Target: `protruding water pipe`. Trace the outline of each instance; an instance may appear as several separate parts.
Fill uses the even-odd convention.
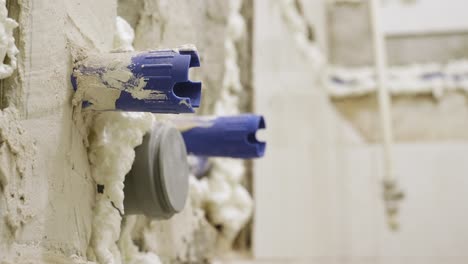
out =
[[[188,195],[189,175],[189,160],[186,152],[203,157],[193,158],[192,170],[200,178],[209,168],[207,157],[212,156],[241,158],[246,159],[264,156],[266,144],[257,140],[256,135],[257,130],[265,128],[265,122],[263,116],[248,114],[235,116],[179,118],[172,119],[170,123],[156,123],[151,131],[144,136],[142,144],[135,148],[135,160],[131,170],[125,178],[124,187],[125,198],[124,204],[125,214],[142,214],[155,219],[168,219],[183,209]]]
[[[76,92],[74,101],[81,101],[83,109],[99,110],[104,111],[115,110],[161,113],[193,113],[195,108],[199,107],[201,96],[201,82],[193,82],[189,80],[189,68],[201,66],[197,50],[192,46],[189,45],[174,49],[137,52],[131,52],[100,54],[86,54],[84,59],[76,61],[72,76],[72,84]]]
[[[382,30],[381,23],[379,18],[380,0],[370,0],[370,13],[373,31],[374,53],[378,94],[378,101],[380,112],[383,141],[384,177],[383,175],[383,193],[387,216],[388,224],[391,230],[397,230],[399,226],[396,217],[398,213],[398,203],[404,196],[403,192],[398,188],[394,172],[393,157],[393,134],[391,108],[391,99],[388,91],[387,78],[387,61],[385,40],[385,36]]]
[[[124,202],[125,214],[142,214],[155,219],[167,219],[171,217],[175,214],[181,212],[184,207],[188,194],[189,178],[189,169],[186,148],[180,132],[175,128],[167,124],[157,123],[149,133],[144,136],[142,144],[135,149],[135,160],[131,170],[125,178],[124,187],[125,198]]]
[[[265,154],[266,143],[257,140],[256,135],[257,130],[266,128],[263,116],[258,115],[248,114],[243,115],[215,117],[184,117],[171,120],[182,133],[188,153],[199,156],[227,157],[247,159],[261,157]]]

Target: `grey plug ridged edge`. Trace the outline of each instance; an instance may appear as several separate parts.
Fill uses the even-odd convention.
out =
[[[124,202],[125,214],[142,214],[155,219],[167,219],[183,210],[188,196],[189,181],[188,177],[189,173],[189,169],[185,144],[180,132],[175,128],[167,124],[157,123],[153,127],[151,131],[144,136],[142,144],[135,148],[135,160],[131,170],[126,176],[124,189],[125,197]]]

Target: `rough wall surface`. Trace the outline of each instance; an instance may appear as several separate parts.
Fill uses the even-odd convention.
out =
[[[13,173],[7,174],[9,183],[2,191],[2,196],[17,197],[19,202],[2,199],[2,213],[17,207],[18,215],[2,215],[2,222],[9,221],[0,226],[1,233],[10,231],[14,233],[14,239],[0,239],[2,246],[0,257],[3,261],[15,263],[32,262],[69,262],[72,255],[78,260],[84,260],[90,232],[91,213],[94,197],[94,186],[90,177],[88,160],[84,143],[85,137],[74,121],[81,113],[74,113],[71,105],[72,89],[69,78],[72,65],[69,46],[69,38],[75,39],[90,48],[109,50],[112,46],[113,30],[116,6],[115,1],[82,1],[78,3],[59,1],[25,1],[11,2],[9,6],[12,15],[16,15],[20,25],[17,34],[17,40],[20,51],[18,73],[4,82],[6,108],[2,110],[2,135],[4,143],[2,155],[2,168],[9,163],[21,168],[17,173],[11,168]],[[7,133],[9,129],[18,132]],[[10,144],[16,140],[18,145]],[[100,23],[103,27],[94,27]],[[13,151],[14,156],[8,155]],[[22,164],[26,160],[28,164]]]
[[[330,31],[328,35],[329,41],[329,55],[330,63],[346,66],[365,66],[372,65],[373,61],[373,57],[372,40],[368,7],[368,0],[364,0],[357,3],[330,3],[328,6],[328,19]],[[390,65],[403,65],[413,63],[445,62],[463,57],[468,57],[468,34],[461,32],[449,33],[443,34],[432,34],[410,35],[393,36],[387,37],[387,43],[388,61]]]
[[[132,25],[136,33],[134,45],[137,50],[173,47],[191,42],[197,46],[201,55],[202,68],[193,70],[191,79],[204,80],[204,96],[200,113],[212,113],[223,82],[227,5],[215,0],[197,1],[167,1],[163,0],[127,1],[106,0],[102,1],[85,0],[75,1],[22,0],[8,2],[9,15],[17,20],[20,26],[14,33],[20,53],[18,57],[18,70],[9,78],[1,81],[0,122],[0,225],[0,262],[11,263],[84,263],[88,262],[87,250],[92,230],[93,209],[95,204],[96,186],[92,177],[87,153],[89,116],[72,107],[73,90],[69,81],[76,49],[84,49],[101,52],[109,52],[113,47],[115,20],[118,13]],[[136,221],[131,239],[138,243],[138,250],[157,253],[164,262],[191,262],[202,261],[212,254],[216,232],[206,221],[202,211],[192,208],[190,203],[184,212],[169,221],[150,221],[144,218]],[[249,106],[243,101],[244,109]]]
[[[430,96],[402,96],[394,97],[393,104],[393,120],[396,140],[408,142],[438,140],[467,139],[468,121],[466,117],[467,108],[466,103],[466,95],[455,92],[448,92],[440,98],[434,98]],[[329,40],[329,60],[331,64],[352,67],[373,66],[372,38],[368,10],[368,0],[357,3],[328,4]],[[393,36],[387,38],[388,65],[405,65],[423,63],[445,63],[449,61],[468,57],[468,38],[466,33],[453,33],[433,35],[421,35]],[[366,139],[371,142],[376,142],[380,136],[379,123],[379,118],[375,96],[371,95],[353,99],[336,100],[336,105],[343,117],[349,120]]]
[[[397,140],[401,142],[447,141],[454,140],[464,140],[468,139],[467,131],[468,127],[468,117],[467,96],[462,93],[448,93],[440,99],[436,99],[429,95],[399,96],[393,98],[393,105],[392,110],[394,135]],[[364,96],[352,99],[335,100],[334,102],[341,115],[352,122],[364,137],[370,142],[379,142],[381,138],[378,107],[376,96]]]

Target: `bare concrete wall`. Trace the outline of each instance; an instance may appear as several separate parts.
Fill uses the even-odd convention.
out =
[[[254,221],[254,233],[253,250],[256,257],[265,261],[292,259],[304,259],[317,256],[334,256],[340,254],[342,225],[341,210],[338,206],[344,197],[337,191],[340,184],[337,179],[342,175],[341,168],[344,146],[358,143],[362,140],[353,128],[337,114],[326,93],[317,80],[320,73],[313,68],[315,61],[307,60],[296,45],[293,33],[284,20],[282,6],[275,1],[257,0],[255,4],[254,50],[255,110],[265,115],[268,129],[265,137],[268,144],[265,158],[254,162],[254,192],[256,200],[256,213]]]
[[[86,259],[86,250],[90,232],[91,216],[95,190],[90,174],[85,144],[86,136],[74,120],[80,119],[80,114],[74,114],[71,102],[73,91],[70,81],[72,65],[70,53],[69,38],[84,46],[105,51],[111,49],[116,11],[116,4],[113,0],[100,1],[94,4],[90,1],[73,2],[55,1],[32,1],[24,0],[9,4],[12,15],[16,15],[19,23],[17,44],[20,48],[20,54],[17,74],[3,83],[10,86],[4,96],[8,107],[2,110],[1,131],[3,145],[10,145],[10,151],[0,153],[3,169],[16,165],[17,169],[10,168],[10,172],[18,171],[20,173],[7,173],[8,182],[1,191],[0,216],[0,228],[2,235],[0,239],[0,261],[16,263],[33,261],[37,263],[58,262],[70,262],[73,255],[78,260]],[[9,161],[5,160],[10,153],[14,154]],[[101,24],[99,28],[90,24]],[[19,204],[14,201],[18,198]],[[25,166],[25,170],[19,166]],[[15,199],[4,199],[10,197]]]
[[[358,4],[328,4],[328,18],[329,30],[328,34],[329,42],[329,55],[330,63],[345,66],[367,66],[373,64],[373,53],[369,13],[368,8],[368,1],[366,0]],[[388,61],[389,65],[402,65],[414,63],[445,62],[449,60],[459,59],[464,57],[468,57],[468,33],[464,32],[426,35],[409,35],[393,36],[387,37],[387,43]]]
[[[407,197],[401,204],[399,217],[401,228],[398,232],[391,232],[387,229],[382,199],[383,158],[381,146],[369,143],[377,140],[380,133],[378,113],[374,96],[331,102],[325,90],[314,78],[321,73],[313,70],[312,63],[299,53],[279,7],[273,1],[256,0],[254,61],[256,93],[256,110],[265,114],[268,121],[267,139],[269,143],[265,159],[255,162],[255,184],[256,206],[254,254],[265,263],[466,263],[466,251],[468,210],[465,205],[456,204],[467,199],[466,189],[468,184],[464,175],[468,173],[466,158],[468,154],[466,139],[454,140],[457,136],[466,137],[466,95],[448,94],[440,102],[428,97],[409,97],[395,98],[394,121],[397,143],[394,147],[395,174]],[[357,43],[365,30],[353,30],[354,22],[348,18],[342,25],[350,38],[356,32],[354,43],[342,42],[346,58],[360,58],[355,53],[367,51]],[[410,142],[400,143],[402,139]]]
[[[468,139],[468,126],[466,96],[460,93],[449,93],[436,100],[430,96],[401,96],[393,98],[393,124],[397,141],[424,141],[435,140]],[[373,58],[371,34],[367,0],[359,4],[329,4],[328,9],[329,37],[329,63],[352,67],[369,66],[373,65]],[[389,65],[402,65],[420,63],[431,63],[435,62],[444,63],[450,60],[460,59],[468,57],[468,33],[460,32],[434,35],[415,35],[387,37],[387,52]],[[379,121],[377,103],[374,96],[365,96],[358,98],[334,100],[335,104],[341,115],[352,123],[368,141],[375,142],[380,138]]]
[[[428,95],[402,96],[393,97],[393,105],[392,110],[394,135],[397,141],[402,142],[438,141],[455,140],[464,140],[468,139],[468,111],[467,98],[464,94],[456,93],[449,93],[439,101]],[[352,99],[335,100],[334,103],[341,115],[352,123],[369,142],[379,142],[381,138],[379,110],[375,96],[366,96]]]

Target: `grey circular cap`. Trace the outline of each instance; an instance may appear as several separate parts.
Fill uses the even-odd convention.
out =
[[[162,188],[163,193],[168,204],[174,211],[179,212],[183,209],[187,198],[189,183],[188,177],[189,173],[189,168],[186,147],[181,133],[175,127],[168,127],[163,133],[159,147],[159,170],[160,180],[163,184],[164,188]]]
[[[147,216],[158,219],[166,219],[183,210],[188,195],[189,179],[188,180],[189,171],[186,148],[180,132],[175,128],[166,124],[156,124],[150,132],[144,136],[142,144],[135,149],[135,160],[131,170],[126,177],[124,191],[125,195],[124,204],[126,214],[144,214]]]

